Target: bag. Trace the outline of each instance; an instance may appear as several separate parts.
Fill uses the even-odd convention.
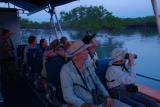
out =
[[[130,85],[126,85],[126,91],[131,92],[135,92],[133,93],[138,92],[138,86],[137,86],[134,84],[128,84]]]

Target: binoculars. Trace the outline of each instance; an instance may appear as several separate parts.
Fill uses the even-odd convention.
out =
[[[132,55],[133,55],[134,59],[137,59],[138,56],[136,54],[126,53],[124,58],[127,59],[129,59],[129,56]]]

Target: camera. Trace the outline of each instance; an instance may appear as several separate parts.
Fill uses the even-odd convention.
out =
[[[129,59],[129,56],[132,55],[133,55],[134,59],[137,59],[138,56],[136,54],[126,53],[124,57],[125,59]]]
[[[126,85],[126,90],[129,92],[138,92],[138,86],[137,86],[134,84],[128,84],[130,85]]]

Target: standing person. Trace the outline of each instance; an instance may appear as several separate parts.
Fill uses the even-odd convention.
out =
[[[40,47],[39,47],[42,51],[43,53],[49,49],[48,43],[46,39],[41,39],[40,42]]]
[[[1,78],[2,82],[2,92],[4,104],[7,104],[4,106],[9,106],[13,100],[13,90],[16,77],[16,68],[15,68],[16,66],[14,50],[14,46],[10,37],[11,37],[12,33],[7,29],[3,29],[1,32],[0,39],[0,49],[1,65],[2,69],[0,70],[2,71],[1,74],[2,80]]]
[[[27,64],[27,53],[29,49],[33,48],[37,48],[37,41],[35,36],[31,35],[30,37],[29,35],[28,41],[28,45],[25,47],[24,52],[24,64]]]
[[[88,59],[88,52],[87,50],[88,46],[84,44],[81,40],[77,40],[69,47],[67,51],[69,56],[71,57],[71,60],[66,64],[62,67],[60,75],[61,85],[64,100],[69,104],[73,105],[75,107],[115,107],[114,104],[115,104],[114,101],[116,100],[112,100],[109,96],[108,92],[107,92],[102,84],[96,75],[93,67],[87,59]],[[124,105],[119,105],[122,107],[127,107]]]
[[[6,78],[11,79],[11,78],[13,79],[15,75],[15,57],[14,46],[12,41],[10,37],[12,34],[8,29],[3,29],[1,34],[0,41],[0,48],[1,58],[3,65],[3,70],[5,74]]]
[[[107,86],[109,87],[110,93],[114,98],[118,98],[125,103],[130,105],[133,107],[159,107],[157,103],[155,101],[148,97],[138,92],[138,88],[135,84],[136,76],[135,71],[134,73],[132,69],[134,64],[134,58],[135,60],[136,56],[125,51],[119,48],[117,48],[112,51],[111,56],[110,66],[107,71],[105,77],[107,81],[111,81],[109,82],[107,82]],[[127,60],[127,64],[126,62]]]

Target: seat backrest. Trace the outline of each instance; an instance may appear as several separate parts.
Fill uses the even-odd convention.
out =
[[[46,63],[45,65],[47,73],[48,78],[48,82],[55,86],[56,88],[59,87],[60,83],[60,72],[62,67],[66,62],[64,58],[60,56],[55,56],[51,58],[50,58]]]
[[[32,48],[28,50],[27,55],[27,64],[30,68],[31,66],[31,71],[34,72],[40,73],[42,69],[43,65],[43,52],[38,48]]]
[[[96,69],[96,73],[102,83],[106,88],[107,86],[106,85],[106,81],[105,76],[107,69],[108,69],[110,60],[108,59],[100,59],[96,61],[96,67],[97,65]]]
[[[19,58],[23,58],[24,56],[24,50],[26,46],[27,45],[18,45],[17,50],[17,55]]]

